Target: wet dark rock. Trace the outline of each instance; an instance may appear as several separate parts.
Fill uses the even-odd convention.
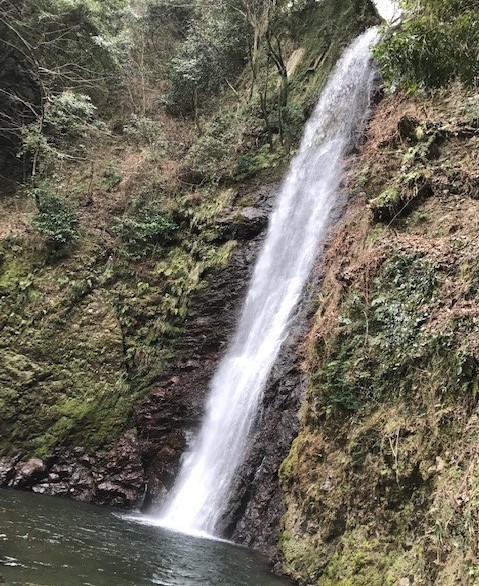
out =
[[[88,455],[83,448],[67,449],[58,449],[45,460],[34,458],[24,461],[0,459],[0,485],[18,488],[28,488],[37,493],[66,496],[80,501],[129,508],[137,505],[141,502],[144,490],[143,468],[140,457],[138,439],[135,432],[129,430],[111,450]]]
[[[276,557],[279,537],[280,519],[284,511],[283,497],[278,477],[278,470],[289,451],[292,441],[296,437],[299,425],[298,416],[300,401],[305,389],[305,377],[300,366],[303,359],[300,343],[309,323],[309,301],[305,300],[297,313],[295,320],[296,326],[291,331],[282,348],[269,379],[263,396],[262,407],[256,424],[250,452],[238,473],[236,482],[232,489],[227,513],[221,523],[222,533],[229,539],[260,550],[272,559]]]
[[[238,239],[243,240],[253,239],[263,232],[268,223],[269,210],[251,207],[247,207],[240,212],[235,214],[231,214],[223,219],[218,225],[222,240]]]
[[[15,470],[15,464],[21,460],[21,456],[17,456],[16,458],[0,458],[0,486],[8,486],[13,477]]]
[[[178,469],[179,460],[186,446],[184,430],[199,417],[194,408],[187,400],[178,381],[170,387],[165,386],[155,389],[145,398],[136,414],[136,425],[139,432],[142,462],[147,474],[147,484],[144,507],[160,505],[171,486]]]
[[[32,458],[24,462],[19,462],[15,467],[15,473],[14,477],[9,484],[13,487],[25,487],[32,486],[36,481],[44,476],[46,469],[45,463],[40,458]]]
[[[228,266],[218,273],[210,275],[208,287],[198,296],[178,344],[178,361],[158,384],[143,400],[136,413],[135,422],[138,432],[142,460],[145,472],[146,490],[143,510],[154,510],[161,505],[172,486],[179,470],[181,458],[188,446],[189,438],[193,437],[201,422],[211,379],[233,333],[247,288],[249,279],[264,231],[277,187],[276,182],[254,190],[254,195],[239,192],[235,196],[236,201],[248,195],[255,201],[254,207],[243,208],[240,212],[231,211],[230,218],[243,218],[244,226],[239,232],[231,226],[227,228],[235,231],[235,237],[240,241]]]

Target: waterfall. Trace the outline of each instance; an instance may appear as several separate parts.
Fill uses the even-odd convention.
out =
[[[380,16],[387,22],[392,24],[397,23],[401,16],[401,6],[399,0],[372,0]]]
[[[244,459],[249,446],[249,438],[267,380],[289,328],[291,318],[328,227],[332,210],[337,207],[341,199],[338,193],[343,170],[342,160],[357,130],[367,115],[373,83],[374,71],[369,50],[377,38],[376,29],[369,29],[354,41],[341,58],[306,127],[299,151],[279,192],[264,244],[257,261],[237,329],[227,351],[212,381],[204,422],[198,436],[184,462],[175,485],[169,496],[158,523],[174,530],[195,534],[212,534],[225,506],[235,472]]]

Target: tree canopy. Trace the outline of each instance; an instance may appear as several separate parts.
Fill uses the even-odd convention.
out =
[[[392,85],[400,85],[412,90],[422,87],[428,88],[443,86],[457,79],[468,87],[474,85],[479,77],[479,0],[405,0],[406,19],[400,28],[387,31],[376,49],[376,57],[380,64],[385,80]]]

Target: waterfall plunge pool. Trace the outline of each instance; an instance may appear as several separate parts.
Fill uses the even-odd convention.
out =
[[[60,498],[2,489],[0,493],[0,586],[144,586],[152,585],[169,586],[285,586],[289,583],[272,575],[264,559],[252,551],[223,542],[196,538],[122,518],[109,510]]]

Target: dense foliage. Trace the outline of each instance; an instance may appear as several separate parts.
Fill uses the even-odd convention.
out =
[[[149,202],[135,201],[132,209],[130,213],[121,219],[118,219],[114,228],[115,232],[122,238],[126,245],[129,256],[133,258],[138,258],[143,256],[152,251],[152,249],[170,244],[174,241],[178,227],[169,215],[162,209],[160,205],[153,202]]]
[[[475,0],[408,0],[406,4],[407,14],[406,20],[400,28],[388,30],[376,49],[376,54],[385,80],[391,85],[401,85],[412,91],[420,87],[440,87],[457,79],[469,87],[475,84],[479,76],[479,57],[478,50],[479,28],[479,2]]]
[[[2,91],[0,95],[0,124],[3,130],[0,146],[7,156],[19,155],[36,158],[41,141],[47,142],[52,128],[51,119],[63,116],[62,126],[64,130],[71,129],[78,124],[78,107],[83,112],[87,106],[88,97],[75,97],[71,92],[86,94],[99,102],[107,95],[118,75],[124,42],[122,19],[122,11],[126,5],[125,0],[111,0],[101,3],[95,0],[77,0],[70,2],[63,0],[19,1],[3,0],[0,4],[0,66],[2,74]],[[53,124],[58,139],[59,124]],[[24,158],[24,169],[32,161]],[[33,175],[38,170],[34,162]]]
[[[66,245],[74,243],[79,238],[78,229],[78,219],[76,214],[66,199],[53,193],[43,186],[35,190],[34,194],[37,204],[38,212],[33,221],[33,225],[41,234],[47,238],[49,244],[55,249],[59,249]]]
[[[192,18],[185,38],[168,64],[167,74],[170,82],[170,90],[167,97],[167,104],[171,112],[177,113],[193,111],[230,79],[243,69],[246,55],[245,28],[237,13],[227,9],[222,2],[217,5],[211,3],[197,4],[197,11]]]

